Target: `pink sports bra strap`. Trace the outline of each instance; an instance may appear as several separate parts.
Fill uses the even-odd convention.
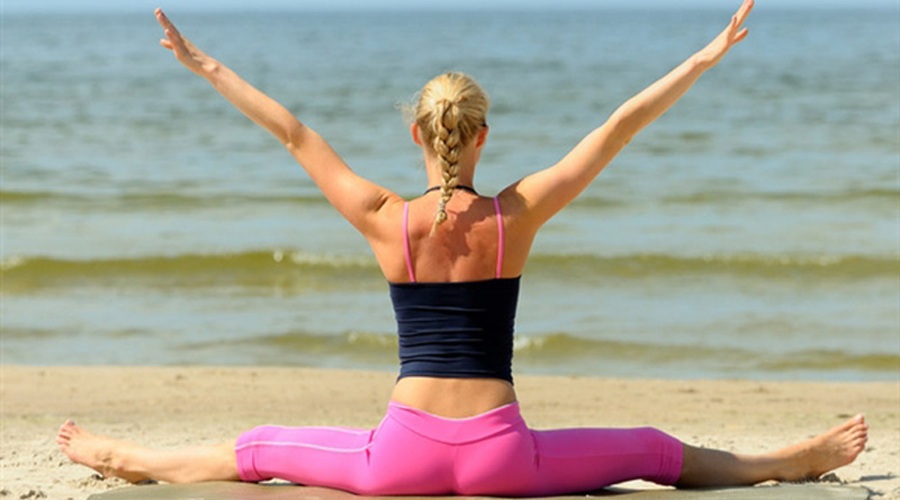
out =
[[[503,266],[505,245],[505,236],[500,203],[498,197],[494,197],[493,200],[497,221],[498,233],[498,248],[496,270],[496,278],[501,278]]]
[[[505,247],[505,236],[501,209],[499,199],[495,197],[493,201],[497,221],[498,235],[498,250],[495,277],[499,279],[502,275]],[[405,202],[403,211],[402,226],[404,249],[404,256],[409,279],[412,284],[416,282],[414,270],[412,262],[411,249],[409,238],[408,224],[409,212],[409,202]]]
[[[410,282],[415,284],[415,276],[412,262],[408,228],[409,202],[405,202],[404,207],[402,223],[403,238],[404,244],[404,256]]]

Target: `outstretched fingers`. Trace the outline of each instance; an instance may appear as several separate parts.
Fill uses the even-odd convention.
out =
[[[754,0],[744,0],[744,1],[740,8],[735,16],[738,21],[738,26],[742,25],[748,16],[750,12],[753,8],[755,4]]]
[[[166,38],[160,40],[161,45],[166,48],[178,52],[187,52],[185,45],[185,40],[171,21],[160,8],[155,9],[156,18],[163,29],[166,36]]]
[[[177,34],[178,32],[175,26],[162,10],[161,8],[155,9],[155,14],[159,23],[164,31],[173,33]]]
[[[744,0],[744,2],[741,6],[738,11],[733,17],[729,27],[731,43],[736,43],[741,41],[746,37],[749,32],[747,28],[743,26],[747,19],[755,4],[754,0]]]
[[[186,38],[182,35],[171,21],[161,9],[157,8],[155,12],[156,17],[160,25],[163,29],[166,37],[160,40],[160,45],[165,48],[174,52],[175,58],[193,72],[202,75],[204,74],[204,70],[214,67],[215,62],[204,53],[198,49]]]
[[[716,65],[729,51],[733,46],[746,38],[749,32],[747,28],[743,26],[754,6],[754,0],[745,0],[740,8],[732,17],[730,22],[725,28],[709,45],[699,52],[700,59],[710,66]]]

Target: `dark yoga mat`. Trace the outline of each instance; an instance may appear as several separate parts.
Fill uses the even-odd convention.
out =
[[[369,499],[382,500],[393,499],[408,500],[414,497],[365,497],[334,490],[280,484],[264,485],[241,483],[216,482],[187,485],[152,485],[132,486],[90,496],[88,500],[356,500]],[[630,500],[807,500],[865,500],[869,498],[868,490],[858,487],[828,485],[811,483],[756,487],[697,490],[627,490],[614,488],[591,495],[547,497],[557,499],[581,499],[595,497],[602,498],[615,497]],[[427,497],[431,499],[490,498],[486,497]]]

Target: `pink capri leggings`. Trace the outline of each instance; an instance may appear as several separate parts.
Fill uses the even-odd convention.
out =
[[[520,414],[518,404],[513,403],[472,418],[447,419],[392,402],[382,423],[374,430],[327,427],[257,427],[239,437],[236,447],[239,474],[244,481],[254,482],[277,478],[305,485],[329,487],[366,495],[472,495],[535,496],[585,492],[632,479],[642,479],[671,486],[679,479],[682,462],[682,444],[674,438],[652,428],[622,429],[574,429],[539,431],[529,429]]]

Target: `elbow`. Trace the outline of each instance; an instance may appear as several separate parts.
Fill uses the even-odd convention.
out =
[[[610,118],[608,122],[611,130],[611,135],[614,135],[625,138],[629,141],[642,129],[645,121],[644,113],[640,106],[633,103],[626,103],[615,112]]]
[[[280,138],[279,138],[285,147],[290,150],[295,150],[300,148],[306,139],[306,135],[308,130],[303,124],[298,122],[288,129],[285,130]]]
[[[640,126],[635,123],[635,118],[627,113],[619,112],[615,112],[609,119],[603,127],[603,133],[606,139],[605,143],[612,146],[617,152],[630,143],[640,130]]]

